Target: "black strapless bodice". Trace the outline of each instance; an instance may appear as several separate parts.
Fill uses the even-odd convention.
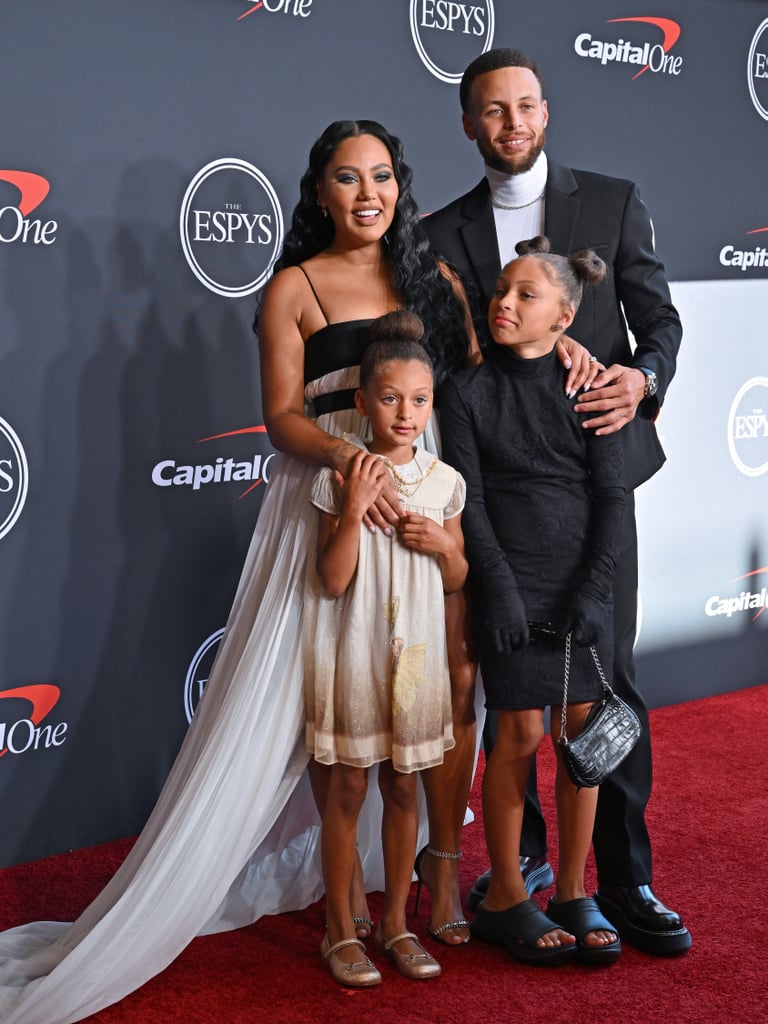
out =
[[[331,372],[352,366],[359,366],[363,352],[371,341],[369,328],[372,321],[368,319],[328,324],[305,340],[304,369],[304,385]]]

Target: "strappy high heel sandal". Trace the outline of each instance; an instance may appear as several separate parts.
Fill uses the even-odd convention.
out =
[[[358,916],[353,916],[352,920],[355,926],[357,937],[360,939],[370,938],[373,934],[374,928],[374,922],[370,917]]]
[[[356,867],[353,873],[353,883],[350,895],[352,906],[356,905],[356,895],[363,897],[357,906],[364,906],[365,913],[353,916],[353,921],[357,938],[363,940],[373,937],[375,924],[369,913],[365,890],[363,869],[360,854],[359,846],[356,842],[355,847]],[[354,883],[356,874],[359,874],[359,880],[361,892],[356,894]]]
[[[452,853],[438,850],[427,844],[418,852],[414,865],[414,871],[417,877],[417,886],[414,912],[418,916],[420,907],[422,886],[427,884],[423,878],[422,871],[423,859],[426,854],[442,859],[458,861],[462,856],[462,850]],[[460,943],[446,941],[442,936],[447,932],[464,928],[468,930],[470,926],[468,921],[464,917],[442,924],[435,928],[428,926],[428,931],[431,937],[439,941],[443,944],[452,947],[466,944],[469,940],[469,936]]]

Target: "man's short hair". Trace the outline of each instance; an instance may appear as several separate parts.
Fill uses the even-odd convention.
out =
[[[464,72],[461,80],[459,94],[462,111],[467,113],[472,86],[477,77],[490,72],[509,67],[521,67],[532,71],[540,84],[543,97],[544,91],[544,82],[539,68],[533,58],[520,50],[509,48],[496,48],[488,51],[471,62]]]

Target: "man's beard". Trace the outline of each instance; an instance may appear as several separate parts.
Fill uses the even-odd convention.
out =
[[[524,161],[515,163],[509,158],[505,158],[494,148],[481,145],[479,138],[477,142],[478,148],[487,166],[499,172],[512,176],[526,173],[531,170],[543,149],[546,141],[546,132],[542,131],[539,141],[533,147]]]

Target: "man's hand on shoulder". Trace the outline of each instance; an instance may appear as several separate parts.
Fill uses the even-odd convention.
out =
[[[582,427],[595,429],[596,435],[605,435],[617,432],[635,417],[637,409],[644,396],[646,378],[641,370],[614,363],[597,375],[589,391],[580,395],[574,409],[588,417],[582,423]]]

